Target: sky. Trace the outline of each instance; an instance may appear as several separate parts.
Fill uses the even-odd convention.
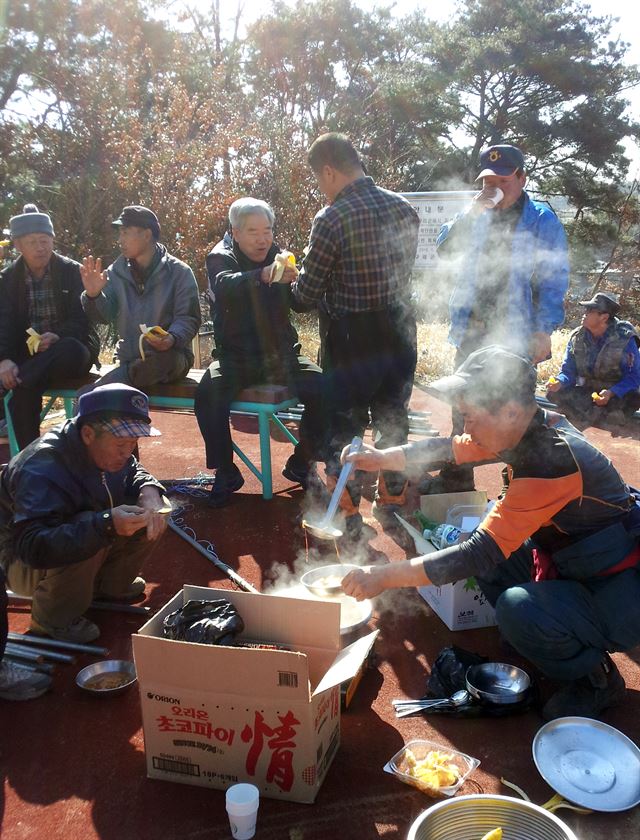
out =
[[[620,19],[613,24],[611,33],[614,38],[619,36],[630,44],[627,55],[630,63],[640,64],[640,3],[636,6],[637,0],[583,0],[582,5],[590,6],[594,16],[610,16]],[[454,15],[456,4],[455,0],[394,0],[388,0],[381,2],[370,2],[370,0],[355,0],[363,8],[370,9],[376,6],[392,6],[394,11],[399,17],[421,9],[430,18],[443,22]],[[268,0],[239,0],[243,6],[243,18],[246,25],[268,11],[269,5]],[[629,114],[634,118],[640,121],[640,86],[625,93],[630,102]],[[640,148],[630,139],[626,144],[627,155],[632,159],[631,176],[640,172]],[[175,0],[176,6],[183,5],[205,9],[210,8],[211,0]],[[222,9],[227,9],[230,20],[235,16],[238,0],[221,0]]]

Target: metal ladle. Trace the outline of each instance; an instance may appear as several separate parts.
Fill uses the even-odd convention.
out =
[[[312,523],[303,518],[302,526],[317,538],[327,540],[334,540],[340,538],[343,534],[343,532],[331,524],[337,510],[342,493],[355,466],[353,462],[346,461],[342,468],[326,512],[322,520],[318,523]],[[363,442],[361,437],[354,437],[350,445],[348,454],[354,454],[360,451]]]
[[[392,701],[395,709],[397,718],[403,717],[440,706],[449,705],[455,708],[465,705],[471,700],[471,695],[466,689],[462,689],[455,692],[448,698],[439,698],[409,701],[404,701],[398,700]]]

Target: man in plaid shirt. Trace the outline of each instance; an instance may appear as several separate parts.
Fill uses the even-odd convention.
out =
[[[419,220],[416,212],[403,197],[376,186],[366,172],[355,148],[346,136],[330,132],[315,140],[307,157],[320,189],[330,203],[314,219],[308,248],[299,277],[292,285],[292,292],[301,304],[316,304],[321,311],[321,358],[329,398],[333,403],[327,465],[328,487],[334,488],[339,471],[341,450],[355,435],[362,435],[370,419],[380,435],[376,445],[382,448],[406,443],[408,434],[407,408],[416,364],[416,322],[411,300],[410,277],[417,249]],[[405,502],[406,478],[404,473],[390,471],[379,474],[373,513],[384,524],[394,524],[393,512]],[[362,487],[361,475],[354,476],[341,499],[348,537],[359,538],[363,520],[358,511]]]

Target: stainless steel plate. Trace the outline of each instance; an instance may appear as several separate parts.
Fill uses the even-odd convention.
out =
[[[541,775],[550,786],[568,800],[583,807],[602,812],[615,812],[629,809],[640,803],[640,750],[636,744],[615,728],[596,720],[579,717],[566,717],[549,722],[538,731],[534,739],[532,748],[534,761]]]

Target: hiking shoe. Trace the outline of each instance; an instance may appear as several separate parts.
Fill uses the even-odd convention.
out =
[[[107,601],[113,600],[122,601],[132,601],[137,599],[145,593],[146,581],[138,575],[131,583],[125,592],[115,595],[104,593],[96,593],[95,599]]]
[[[73,621],[68,625],[64,627],[54,627],[47,625],[39,624],[32,619],[29,632],[35,635],[46,636],[57,640],[85,644],[95,641],[100,635],[100,631],[97,625],[82,616]]]
[[[0,662],[0,698],[12,701],[20,701],[34,699],[42,695],[50,688],[52,681],[48,675],[35,671],[25,669],[5,660]]]
[[[320,480],[314,465],[298,460],[294,454],[289,457],[282,471],[282,475],[288,480],[294,483],[300,485],[306,490],[310,484],[317,484]]]
[[[624,681],[612,659],[607,655],[594,671],[579,679],[568,683],[551,697],[544,706],[542,712],[544,719],[548,721],[563,717],[576,716],[591,718],[597,718],[605,709],[619,704],[624,700],[626,691]]]
[[[207,498],[207,503],[210,507],[217,508],[223,507],[229,503],[232,494],[243,486],[245,482],[243,477],[236,465],[232,464],[230,468],[218,468],[208,497]]]

